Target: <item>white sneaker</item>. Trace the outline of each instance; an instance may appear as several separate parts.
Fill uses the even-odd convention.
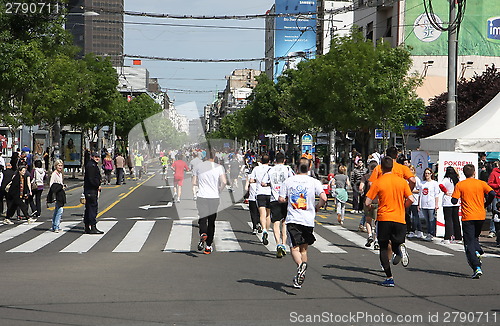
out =
[[[442,240],[441,243],[444,244],[449,244],[452,242],[449,240]]]
[[[494,238],[496,235],[496,233],[492,231],[490,231],[488,235],[488,238]]]
[[[357,211],[353,210],[351,210],[352,215],[353,214],[357,213]]]
[[[6,218],[3,220],[3,224],[5,224],[10,225],[15,223],[10,220],[11,219]]]
[[[28,218],[27,223],[28,221],[28,225],[29,224],[36,222],[38,220],[35,218]]]
[[[407,238],[415,238],[416,236],[417,235],[413,232],[410,232],[407,236]]]
[[[417,231],[415,235],[416,237],[421,239],[425,237],[424,236],[422,232],[423,231]]]
[[[425,237],[425,241],[432,241],[433,237],[431,234],[429,234]]]

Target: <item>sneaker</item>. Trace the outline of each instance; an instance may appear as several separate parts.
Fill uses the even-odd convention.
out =
[[[301,284],[298,283],[298,279],[296,275],[293,279],[293,287],[299,289],[301,288]]]
[[[496,233],[492,231],[489,232],[487,237],[490,238],[494,238],[496,235]]]
[[[11,219],[6,218],[3,220],[3,224],[9,224],[7,225],[13,224],[15,223],[10,220]]]
[[[461,240],[454,240],[454,243],[457,244],[463,244],[463,241]]]
[[[305,279],[305,274],[307,267],[307,263],[303,261],[297,269],[297,283],[300,285],[302,285]]]
[[[433,237],[431,234],[429,234],[425,237],[425,241],[430,241],[428,242],[432,241]]]
[[[442,239],[441,244],[449,244],[452,242],[449,240],[443,240]]]
[[[208,254],[207,255],[212,253],[212,247],[210,246],[206,246],[204,252],[204,254]]]
[[[413,232],[410,232],[407,236],[407,238],[411,239],[409,238],[415,238],[416,236],[417,235]]]
[[[195,202],[197,200],[197,196],[194,196],[193,199]]]
[[[399,261],[400,263],[402,257],[401,256],[394,253],[393,252],[392,259],[392,264],[395,265],[399,264]]]
[[[476,267],[474,274],[472,275],[472,279],[479,279],[483,274],[483,273],[480,267]]]
[[[375,241],[374,244],[374,250],[379,250],[380,248],[379,243],[378,245],[378,241]]]
[[[263,231],[262,225],[260,223],[256,225],[258,226],[257,227],[258,233],[262,233]]]
[[[281,258],[283,257],[282,246],[283,245],[277,245],[277,251],[276,256],[277,258]]]
[[[421,231],[417,231],[415,234],[416,238],[420,238],[420,239],[424,238],[423,232]]]
[[[254,228],[252,232],[253,235],[256,235],[258,232],[257,228]]]
[[[409,256],[405,244],[401,244],[399,248],[401,253],[401,263],[403,267],[407,267],[409,263]]]
[[[360,224],[358,227],[358,232],[364,232],[364,228],[363,225]]]
[[[264,245],[268,245],[269,243],[268,238],[268,234],[267,232],[268,231],[264,232],[262,238],[262,242]]]
[[[200,235],[200,239],[197,247],[198,251],[204,250],[203,249],[205,246],[205,242],[207,238],[207,235],[204,233]]]
[[[478,259],[480,264],[482,264],[482,255],[477,251],[475,251],[476,256]]]
[[[27,219],[28,224],[31,224],[37,221],[37,220],[38,219],[34,218],[31,217]]]
[[[355,210],[351,210],[351,214],[354,214],[358,212]]]
[[[59,228],[54,230],[53,231],[53,232],[58,233],[62,231],[63,230]]]
[[[365,245],[365,247],[370,247],[374,240],[372,235],[370,235],[367,239],[367,241]]]
[[[395,282],[394,282],[393,278],[387,278],[386,280],[380,283],[378,283],[382,286],[389,287],[393,287],[395,286]]]

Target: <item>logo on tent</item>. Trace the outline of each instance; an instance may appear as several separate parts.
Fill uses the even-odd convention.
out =
[[[493,40],[500,40],[500,17],[493,17],[488,19],[488,33],[487,38]]]

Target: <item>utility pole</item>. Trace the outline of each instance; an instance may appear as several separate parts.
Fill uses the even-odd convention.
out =
[[[456,20],[456,0],[449,0],[450,2],[449,22],[450,22],[448,34],[448,90],[447,113],[447,129],[450,129],[456,125],[457,111],[457,105],[456,101],[457,93],[457,57],[458,41],[457,36],[459,27],[457,22],[454,27],[450,25]]]

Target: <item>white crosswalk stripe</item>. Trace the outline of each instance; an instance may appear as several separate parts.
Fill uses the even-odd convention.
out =
[[[62,236],[73,227],[77,225],[80,222],[76,222],[61,222],[60,226],[62,230],[61,232],[57,233],[49,230],[30,240],[6,252],[15,253],[31,253],[36,251],[44,247],[55,240]]]
[[[415,251],[420,252],[426,255],[437,256],[453,256],[453,254],[430,248],[426,246],[419,244],[415,242],[406,240],[405,244],[407,248]]]
[[[150,233],[156,221],[137,221],[132,228],[125,237],[118,245],[112,252],[140,252]]]
[[[366,240],[367,239],[341,226],[323,225],[323,227],[329,230],[347,240],[359,246],[360,247],[368,250],[375,254],[378,254],[379,250],[374,250],[373,247],[367,247],[365,246]]]
[[[239,244],[237,239],[232,229],[229,221],[216,221],[216,231],[214,236],[214,240],[215,250],[218,252],[228,252],[243,251]]]
[[[174,220],[171,231],[168,238],[164,251],[167,252],[191,252],[191,247],[193,227],[192,221]]]
[[[86,234],[82,234],[79,238],[74,241],[69,245],[60,251],[61,252],[75,253],[74,252],[80,253],[87,252],[100,240],[101,240],[104,235]],[[101,221],[98,228],[106,234],[118,221]]]
[[[30,230],[35,227],[43,223],[41,222],[36,222],[31,224],[25,223],[24,223],[16,227],[9,229],[5,231],[0,234],[0,243],[7,241]]]

